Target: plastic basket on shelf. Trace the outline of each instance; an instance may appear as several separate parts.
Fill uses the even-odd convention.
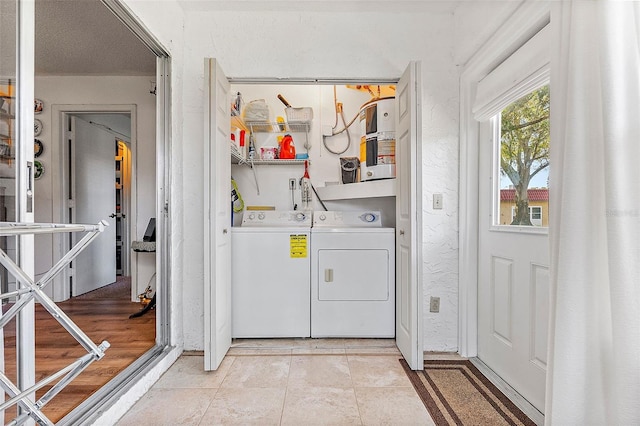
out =
[[[310,107],[299,107],[301,108],[286,107],[285,111],[287,122],[292,123],[310,123],[313,119],[313,109]]]

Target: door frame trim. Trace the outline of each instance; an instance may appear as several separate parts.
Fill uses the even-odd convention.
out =
[[[17,1],[16,6],[16,44],[15,71],[17,96],[16,125],[16,145],[15,160],[16,164],[15,209],[15,222],[33,222],[35,217],[34,199],[33,192],[34,186],[33,173],[29,173],[29,163],[34,163],[34,151],[30,141],[34,140],[34,111],[30,100],[34,98],[35,86],[34,78],[35,70],[35,2]],[[16,382],[23,390],[36,383],[35,347],[35,301],[32,301],[16,315],[16,349],[20,348],[17,354]],[[16,262],[27,275],[35,279],[35,235],[22,235],[17,238]],[[33,190],[28,194],[30,188]]]
[[[474,55],[465,66],[460,76],[460,125],[459,206],[459,265],[458,269],[459,283],[459,300],[458,345],[460,355],[464,357],[476,357],[478,349],[478,239],[479,201],[478,196],[479,122],[474,119],[472,111],[478,82],[514,52],[542,28],[550,22],[550,5],[536,2],[524,2],[498,30]]]
[[[137,199],[137,123],[137,106],[133,104],[114,105],[54,104],[52,108],[52,137],[57,137],[60,143],[52,145],[52,159],[59,167],[52,167],[52,219],[54,223],[67,223],[69,219],[68,209],[65,202],[68,198],[68,173],[67,175],[69,156],[65,142],[65,120],[67,116],[78,114],[96,114],[125,113],[130,115],[131,125],[130,145],[131,149],[131,187],[129,193],[129,218],[137,218],[137,212],[135,200]],[[69,279],[69,268],[65,268],[63,272],[53,281],[53,297],[56,302],[66,300],[71,297],[69,286],[65,285]],[[56,235],[54,240],[53,249],[53,259],[60,259],[70,248],[69,243],[64,235]],[[130,264],[131,274],[131,297],[134,301],[137,285],[137,263],[132,260]],[[129,235],[137,235],[137,220],[129,220],[127,225]]]
[[[156,101],[156,278],[156,292],[159,296],[156,305],[156,345],[79,405],[58,423],[62,425],[89,424],[110,424],[124,414],[175,361],[183,351],[180,341],[180,336],[171,334],[174,308],[172,296],[170,254],[171,242],[171,211],[170,207],[171,149],[171,58],[165,53],[156,59],[157,96]]]
[[[415,239],[416,251],[414,258],[416,263],[413,269],[416,275],[416,299],[415,313],[416,317],[417,349],[420,355],[424,356],[424,327],[423,323],[424,305],[424,275],[422,269],[423,260],[422,255],[422,226],[423,220],[421,204],[423,199],[418,195],[416,215],[417,229],[412,230]],[[395,79],[383,78],[350,79],[340,78],[315,79],[291,77],[284,79],[265,77],[258,78],[250,77],[237,77],[227,76],[227,80],[232,84],[281,85],[294,84],[327,85],[360,84],[368,83],[377,84],[398,84],[401,76]],[[422,94],[421,88],[422,84],[422,69],[419,61],[411,61],[407,66],[418,64],[417,81],[418,87],[413,88],[416,94],[420,113],[416,118],[415,129],[419,135],[415,138],[416,160],[416,177],[410,186],[420,193],[422,189]],[[205,232],[205,245],[210,244],[210,233]],[[205,269],[210,268],[210,260],[205,257],[204,264]],[[207,142],[205,134],[205,143]]]

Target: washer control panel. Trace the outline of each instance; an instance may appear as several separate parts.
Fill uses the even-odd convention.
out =
[[[249,210],[244,212],[241,226],[246,227],[287,227],[291,226],[298,227],[310,227],[312,222],[312,212],[293,211],[262,210],[258,211]]]
[[[313,227],[331,227],[335,228],[350,227],[382,227],[381,213],[378,211],[315,211],[313,219]]]

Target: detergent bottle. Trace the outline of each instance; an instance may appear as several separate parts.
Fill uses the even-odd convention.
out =
[[[279,159],[295,159],[296,153],[294,142],[292,136],[287,133],[283,138],[280,147]]]

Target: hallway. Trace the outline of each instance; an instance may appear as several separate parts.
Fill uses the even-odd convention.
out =
[[[236,340],[219,370],[211,372],[203,371],[204,359],[200,354],[185,353],[136,404],[117,424],[121,426],[130,425],[201,425],[224,424],[294,425],[327,424],[384,424],[427,425],[434,424],[399,363],[400,356],[393,339],[266,339],[266,340]]]

